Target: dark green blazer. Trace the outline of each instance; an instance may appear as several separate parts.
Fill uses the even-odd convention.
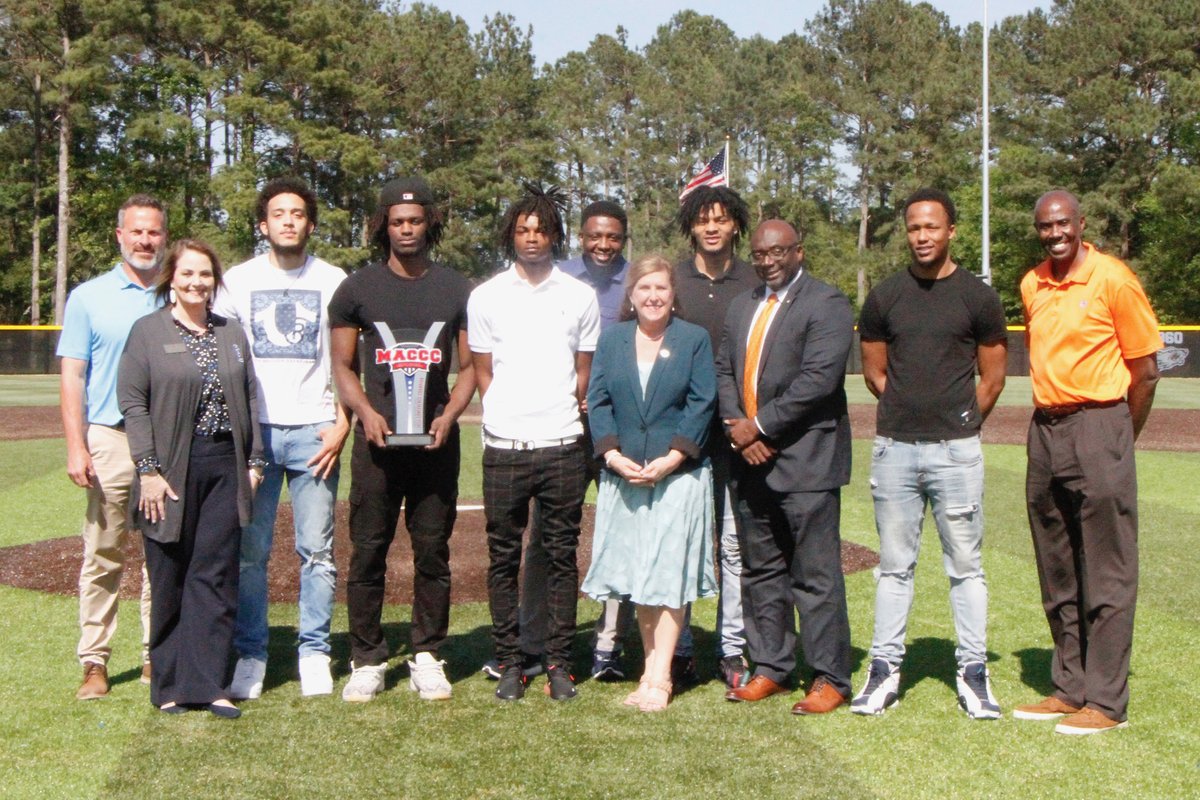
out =
[[[587,398],[589,424],[597,458],[614,448],[636,462],[644,464],[675,449],[685,453],[692,468],[698,463],[716,408],[716,378],[709,336],[703,328],[673,317],[668,326],[643,397],[638,371],[634,338],[637,322],[629,321],[611,326],[602,333],[593,361]]]

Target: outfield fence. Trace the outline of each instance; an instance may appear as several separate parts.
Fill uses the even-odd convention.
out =
[[[36,326],[0,325],[0,374],[56,374],[59,368],[55,352],[61,326]],[[1159,331],[1165,347],[1158,354],[1158,367],[1164,377],[1200,377],[1200,325],[1160,326]],[[1008,326],[1008,354],[1006,374],[1012,376],[1028,376],[1028,359],[1023,326]],[[861,374],[861,360],[857,334],[847,364],[848,373]]]

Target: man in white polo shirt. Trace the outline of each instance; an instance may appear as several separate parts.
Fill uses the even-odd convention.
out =
[[[562,193],[526,184],[526,194],[511,205],[503,219],[501,241],[512,266],[472,291],[468,306],[468,339],[483,407],[483,486],[490,561],[488,581],[494,645],[501,672],[496,698],[509,701],[523,698],[527,678],[521,666],[518,579],[524,531],[528,523],[530,500],[538,500],[542,541],[548,556],[547,601],[549,620],[545,650],[548,695],[555,700],[571,700],[577,694],[569,668],[578,593],[576,553],[584,495],[588,481],[581,410],[600,329],[598,306],[593,288],[555,268],[554,258],[561,255],[565,241]]]

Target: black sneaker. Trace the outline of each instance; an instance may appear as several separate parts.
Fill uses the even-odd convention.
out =
[[[728,689],[736,689],[747,685],[750,679],[750,671],[746,659],[741,654],[723,657],[720,662],[720,670]]]
[[[528,680],[520,665],[501,665],[499,683],[495,695],[500,701],[515,701],[523,698]]]
[[[540,656],[522,652],[522,666],[525,677],[529,679],[538,676],[544,671]],[[492,658],[481,667],[481,672],[490,680],[500,680],[502,669],[498,659]]]
[[[691,687],[699,684],[700,680],[696,670],[694,656],[682,656],[677,654],[672,657],[671,670],[671,679],[676,692],[683,688]]]
[[[592,678],[601,681],[612,682],[624,680],[625,676],[620,663],[620,653],[616,651],[608,651],[596,650],[594,653],[591,674]]]
[[[545,690],[551,699],[561,701],[571,700],[577,697],[577,691],[573,677],[564,666],[556,665],[550,665],[546,670],[548,679]]]

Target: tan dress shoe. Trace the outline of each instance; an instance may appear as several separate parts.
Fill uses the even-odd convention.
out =
[[[1087,735],[1127,727],[1127,721],[1120,721],[1110,718],[1102,712],[1092,707],[1084,707],[1075,713],[1065,717],[1055,726],[1055,732],[1060,734],[1075,735]]]
[[[1048,720],[1078,713],[1082,708],[1068,704],[1055,696],[1050,696],[1036,703],[1021,705],[1013,709],[1013,718],[1027,720]]]
[[[96,699],[109,694],[109,684],[105,665],[92,662],[85,662],[83,680],[76,694],[76,698],[80,700]]]
[[[788,688],[762,675],[758,675],[752,678],[747,685],[727,691],[724,699],[737,702],[755,702],[777,694],[788,693]]]
[[[792,713],[799,715],[821,714],[828,713],[847,702],[847,698],[840,693],[824,676],[820,676],[814,682],[804,699],[793,706]]]

